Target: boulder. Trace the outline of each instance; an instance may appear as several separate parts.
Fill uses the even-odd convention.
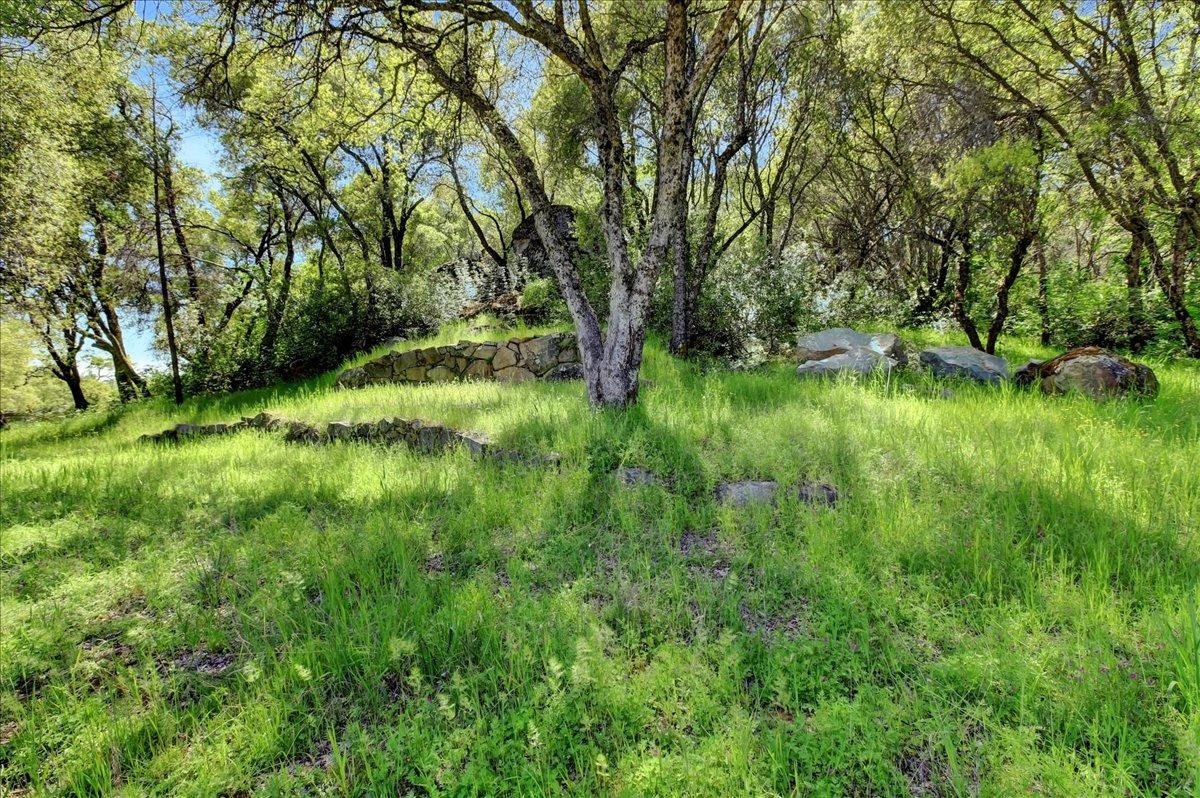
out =
[[[753,504],[773,504],[778,490],[778,483],[773,481],[737,481],[717,484],[714,494],[716,500],[719,504],[737,507],[742,507]]]
[[[349,422],[328,422],[326,433],[329,440],[346,440],[350,439],[353,433],[353,425]]]
[[[923,350],[919,355],[920,362],[929,368],[936,377],[960,377],[986,383],[997,384],[1008,376],[1007,363],[1003,358],[983,352],[968,346],[945,346]]]
[[[1014,372],[1013,377],[1015,384],[1025,387],[1032,385],[1039,377],[1039,370],[1045,361],[1034,360],[1030,360],[1020,367]]]
[[[558,344],[555,336],[548,335],[535,338],[518,345],[518,350],[524,362],[523,365],[532,372],[539,375],[543,374],[556,364]]]
[[[849,328],[831,328],[803,336],[798,340],[797,353],[800,363],[823,360],[832,356],[860,349],[866,349],[885,356],[902,365],[908,360],[902,342],[895,334],[889,333],[868,334],[858,332]]]
[[[491,445],[489,438],[481,433],[465,432],[458,435],[459,442],[463,446],[474,456],[484,456],[489,452]]]
[[[617,469],[616,474],[619,481],[623,484],[628,486],[647,485],[653,485],[658,483],[658,477],[650,470],[639,467],[626,467],[624,466]]]
[[[899,365],[898,361],[875,350],[863,347],[856,348],[817,360],[809,360],[798,366],[796,372],[798,377],[828,376],[843,373],[862,375],[868,375],[878,370],[888,372]]]
[[[834,486],[824,482],[803,482],[797,486],[797,496],[802,502],[816,506],[833,506],[840,500],[840,494]]]
[[[483,379],[490,379],[493,374],[492,366],[487,360],[481,359],[477,359],[470,363],[464,372],[464,376],[468,378]]]
[[[370,383],[369,377],[366,371],[361,368],[350,368],[345,371],[337,378],[336,383],[338,386],[346,388],[355,388],[364,386]]]
[[[365,381],[368,383],[386,382],[391,380],[393,376],[393,359],[389,356],[385,356],[369,362],[363,365],[362,370],[365,374]]]
[[[550,381],[561,381],[577,380],[585,378],[582,364],[578,363],[559,363],[543,375],[543,379]]]
[[[1024,378],[1029,385],[1038,384],[1044,393],[1054,395],[1077,392],[1098,400],[1129,396],[1154,397],[1158,390],[1158,382],[1155,374],[1149,367],[1129,360],[1098,347],[1083,347],[1074,349],[1031,369]]]

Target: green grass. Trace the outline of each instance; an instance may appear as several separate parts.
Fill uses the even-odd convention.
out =
[[[179,410],[160,400],[3,433],[0,781],[9,791],[77,795],[511,794],[726,795],[1194,795],[1200,774],[1200,371],[1192,364],[1153,362],[1163,387],[1157,401],[1105,403],[953,383],[951,397],[921,375],[858,382],[799,382],[785,363],[746,373],[701,372],[649,346],[641,406],[627,413],[591,413],[577,384],[386,386],[340,392],[327,377],[271,390],[189,401]],[[138,445],[136,437],[180,421],[230,420],[262,410],[315,421],[415,416],[490,433],[504,447],[564,454],[561,471],[364,445],[298,446],[255,431],[170,446]],[[840,505],[820,510],[785,499],[777,509],[719,509],[709,497],[719,479],[828,479],[844,492]],[[610,471],[625,463],[673,477],[672,487],[618,487]],[[1014,345],[1003,353],[1016,362],[1037,349]]]

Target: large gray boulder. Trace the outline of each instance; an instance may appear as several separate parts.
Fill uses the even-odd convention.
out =
[[[986,383],[997,384],[1008,377],[1008,369],[1006,361],[1000,357],[986,353],[968,346],[944,346],[923,350],[919,355],[920,362],[929,368],[936,377],[960,377]]]
[[[857,348],[822,359],[803,362],[796,371],[798,377],[810,377],[831,376],[839,374],[869,375],[876,371],[889,372],[898,365],[898,361],[872,349],[864,348]]]
[[[827,358],[854,350],[865,349],[885,356],[902,365],[907,359],[903,344],[896,334],[888,333],[861,333],[849,328],[831,328],[802,336],[797,343],[797,354],[800,363],[823,360]]]
[[[1131,395],[1153,397],[1158,392],[1158,381],[1153,371],[1148,367],[1097,347],[1084,347],[1071,350],[1045,363],[1031,364],[1022,369],[1019,382],[1026,385],[1038,385],[1044,393],[1053,395],[1069,393],[1080,393],[1097,400],[1103,400]]]

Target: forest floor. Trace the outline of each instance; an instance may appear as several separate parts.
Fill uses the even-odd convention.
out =
[[[703,372],[649,344],[642,404],[627,413],[589,411],[580,384],[470,383],[335,390],[331,375],[304,383],[171,405],[160,399],[2,433],[0,711],[0,793],[239,795],[347,794],[906,795],[1193,795],[1200,778],[1200,370],[1193,364],[1152,362],[1162,385],[1157,401],[1096,402],[905,375],[861,381],[800,381],[786,362],[743,373]],[[163,446],[136,441],[175,423],[231,421],[262,410],[314,421],[417,417],[489,433],[503,447],[564,456],[558,469],[357,443],[306,446],[257,430]],[[732,479],[827,480],[843,494],[836,507],[812,507],[786,496],[776,507],[722,508],[711,497],[716,482]],[[612,474],[619,465],[646,467],[670,482],[624,487]],[[1011,341],[1002,351],[1014,367],[1038,348]],[[447,329],[439,343],[469,336]]]

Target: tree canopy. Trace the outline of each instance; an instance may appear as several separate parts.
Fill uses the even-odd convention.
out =
[[[148,330],[181,395],[253,386],[320,372],[389,338],[426,332],[467,309],[490,308],[576,328],[589,398],[598,406],[634,403],[645,335],[662,334],[678,356],[750,359],[783,350],[798,330],[821,324],[951,325],[974,347],[993,353],[1006,334],[1200,358],[1200,10],[1184,0],[845,1],[821,0],[664,0],[655,3],[546,0],[359,0],[339,4],[233,0],[147,9],[131,2],[4,3],[0,18],[0,284],[6,328],[18,324],[38,351],[28,362],[66,385],[76,407],[87,407],[80,361],[101,354],[126,401],[167,387],[130,353],[130,329]],[[189,160],[189,141],[210,141],[221,162],[206,172]]]

